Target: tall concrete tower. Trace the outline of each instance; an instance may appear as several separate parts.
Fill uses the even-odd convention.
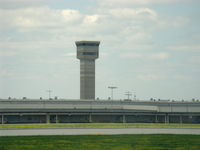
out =
[[[76,41],[77,51],[77,58],[80,59],[80,99],[95,99],[95,58],[96,60],[99,56],[99,46],[100,42],[98,41]]]

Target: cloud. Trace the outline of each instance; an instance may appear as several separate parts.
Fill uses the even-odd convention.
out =
[[[156,73],[158,74],[148,73],[146,74],[140,74],[136,76],[137,79],[145,81],[149,81],[162,80],[170,80],[168,79],[173,80],[177,80],[175,81],[180,80],[185,80],[183,81],[188,80],[189,80],[193,77],[190,75],[178,74],[174,73],[173,75],[168,75],[168,73],[164,74]]]
[[[168,49],[177,51],[181,51],[194,52],[200,52],[200,45],[196,44],[192,45],[186,45],[182,44],[184,45],[179,45],[169,46]]]
[[[4,41],[0,42],[0,51],[6,51],[3,49],[18,49],[20,51],[24,50],[25,48],[27,52],[28,51],[30,50],[28,49],[33,49],[38,50],[36,49],[44,48],[44,47],[48,49],[49,48],[64,48],[69,47],[69,42],[63,41],[59,39],[55,39],[51,37],[46,36],[48,37],[43,37],[41,40],[39,36],[38,39],[34,39],[32,42],[30,39],[23,38],[25,39],[17,41],[12,40]]]
[[[48,3],[46,2],[50,2],[54,0],[0,0],[0,8],[7,9],[15,9],[29,7],[34,7],[44,5]],[[60,0],[56,0],[58,1]]]
[[[2,32],[6,32],[6,28],[8,32],[13,31],[16,36],[14,39],[2,41],[0,44],[1,49],[10,49],[20,51],[41,52],[45,50],[52,49],[67,48],[71,49],[73,47],[68,45],[75,42],[74,41],[83,39],[92,40],[102,40],[103,44],[107,46],[108,49],[122,50],[137,50],[152,49],[153,41],[153,32],[157,31],[159,26],[171,27],[174,26],[173,21],[179,22],[176,17],[165,19],[167,18],[161,18],[159,13],[152,9],[146,7],[130,9],[131,8],[111,8],[113,9],[102,8],[94,13],[84,13],[78,10],[72,9],[55,9],[45,6],[38,7],[34,7],[15,9],[0,9],[0,17],[2,21]],[[168,59],[169,54],[161,52],[161,53],[138,54],[134,53],[125,53],[121,55],[121,57],[128,58],[143,58],[145,57],[149,59],[160,60]],[[74,54],[69,51],[68,56],[72,58]]]
[[[59,58],[55,57],[50,59],[48,56],[48,58],[44,58],[40,57],[38,58],[25,59],[22,61],[28,63],[32,63],[36,64],[34,63],[45,64],[65,64],[69,62],[66,58],[60,58],[62,57]]]
[[[88,24],[98,23],[98,19],[99,20],[101,16],[96,14],[94,15],[89,15],[85,16],[85,17],[83,21],[83,23]]]
[[[82,16],[78,10],[66,9],[64,10],[60,10],[62,11],[58,13],[61,13],[57,15],[62,15],[60,16],[64,18],[64,22],[74,22],[80,20]]]
[[[75,51],[74,53],[70,52],[72,53],[68,53],[63,56],[66,56],[71,57],[75,57],[76,55]]]
[[[0,12],[1,26],[2,26],[0,30],[3,32],[12,30],[18,33],[26,33],[33,32],[31,33],[53,34],[47,38],[56,36],[64,38],[69,38],[73,39],[78,37],[82,37],[87,38],[92,36],[92,39],[96,38],[100,38],[107,39],[110,43],[110,39],[120,39],[126,37],[126,43],[141,43],[150,41],[152,37],[150,31],[151,33],[152,28],[156,28],[159,26],[163,26],[167,27],[176,26],[180,23],[179,22],[176,17],[174,19],[170,18],[168,20],[160,18],[158,13],[154,10],[147,8],[139,8],[135,9],[125,8],[101,9],[94,14],[89,14],[82,13],[78,10],[70,9],[63,9],[59,10],[43,6],[38,7],[15,9],[1,9]],[[176,25],[172,21],[176,22]]]
[[[5,57],[16,56],[18,54],[16,52],[12,51],[0,51],[0,57]]]
[[[134,53],[130,52],[128,53],[122,53],[120,56],[123,58],[132,58],[145,59],[160,60],[164,60],[169,58],[169,54],[165,52],[153,53]]]
[[[169,54],[165,52],[162,52],[158,53],[150,54],[149,57],[151,59],[155,59],[159,60],[168,59],[169,58]],[[148,57],[148,56],[147,55],[147,57]]]
[[[135,53],[122,53],[120,56],[124,58],[143,58],[143,54]]]
[[[199,66],[200,62],[200,56],[198,55],[194,56],[193,56],[188,59],[189,63],[191,63],[195,65],[195,64]],[[198,68],[198,70],[199,70],[199,69]]]
[[[181,2],[189,2],[193,0],[97,0],[98,4],[101,5],[109,7],[119,7],[126,6],[130,7],[128,6],[141,5],[145,5],[160,4],[165,4]]]
[[[150,33],[146,32],[146,29],[144,29],[143,25],[149,22],[155,22],[157,15],[155,11],[148,8],[128,9],[114,9],[110,10],[108,9],[104,11],[103,9],[94,14],[88,14],[82,13],[78,10],[70,9],[64,9],[59,10],[47,7],[43,7],[24,8],[11,10],[3,9],[0,10],[0,17],[2,21],[2,32],[14,31],[15,34],[23,34],[29,36],[29,34],[33,34],[32,35],[31,39],[35,38],[39,43],[26,43],[28,39],[22,37],[21,43],[14,40],[8,41],[3,42],[4,47],[7,46],[7,48],[12,47],[18,48],[27,46],[36,48],[42,44],[40,44],[42,41],[49,40],[46,44],[47,48],[48,47],[57,41],[59,43],[69,40],[69,41],[82,39],[95,40],[104,39],[105,42],[110,43],[119,43],[116,45],[123,45],[123,48],[138,44],[139,43],[145,45],[144,43],[148,42],[152,38]],[[59,44],[55,44],[55,47],[60,45]],[[127,16],[129,18],[124,18],[123,16]],[[121,39],[124,39],[123,43]],[[40,35],[42,36],[37,36],[37,34]]]
[[[48,27],[55,27],[60,28],[70,24],[71,23],[78,23],[79,19],[80,21],[81,16],[80,12],[77,10],[68,9],[60,10],[52,9],[48,7],[43,7],[37,7],[18,9],[8,9],[10,10],[5,9],[1,9],[0,12],[0,18],[2,22],[2,30],[5,30],[6,28],[10,28],[12,27],[16,29],[24,29],[29,28],[31,31],[31,28]]]
[[[148,81],[157,80],[162,80],[167,79],[167,76],[166,75],[154,74],[140,74],[139,76],[138,74],[136,78],[140,80]]]
[[[6,70],[1,70],[0,72],[0,76],[2,79],[5,78],[11,78],[17,80],[22,79],[24,80],[29,79],[27,80],[34,79],[42,79],[42,75],[38,74],[34,74],[29,72],[29,73],[14,71],[8,70],[10,71]],[[43,79],[45,78],[44,76]]]
[[[180,16],[169,17],[169,16],[160,15],[160,19],[159,17],[157,24],[157,27],[162,28],[166,28],[175,27],[177,28],[182,27],[190,23],[190,19],[188,17]],[[163,18],[165,19],[162,19]]]
[[[3,70],[1,69],[0,73],[0,77],[8,77],[13,76],[13,73],[9,72],[10,71]]]
[[[124,19],[143,19],[148,18],[152,19],[156,19],[157,15],[158,14],[154,11],[148,8],[140,8],[136,9],[124,8],[115,8],[117,9],[113,9],[109,10],[111,15],[117,18]],[[144,18],[142,17],[146,17]]]
[[[105,10],[101,10],[98,14],[90,14],[92,15],[83,14],[77,10],[69,9],[58,10],[47,7],[33,7],[31,8],[26,8],[14,10],[10,9],[9,10],[5,9],[0,9],[0,18],[2,22],[2,26],[5,30],[6,27],[9,28],[13,27],[18,28],[30,28],[49,27],[64,28],[73,27],[74,25],[80,27],[85,27],[90,26],[105,28],[107,25],[109,29],[109,27],[114,24],[119,23],[120,19],[125,21],[124,23],[134,23],[135,20],[128,20],[131,19],[136,19],[141,22],[144,20],[150,19],[154,20],[157,16],[157,14],[155,11],[148,8],[129,9],[129,8]],[[119,25],[123,23],[121,22],[121,23]],[[112,24],[107,24],[110,23]]]

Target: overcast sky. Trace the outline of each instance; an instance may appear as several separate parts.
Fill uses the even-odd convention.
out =
[[[140,100],[153,98],[184,100],[200,99],[200,0],[0,0],[0,98],[14,97],[19,98],[25,97],[32,98],[37,98],[41,97],[48,98],[47,89],[52,90],[52,97],[57,96],[60,98],[68,98],[79,99],[79,60],[75,57],[76,52],[75,41],[80,40],[97,40],[101,41],[100,48],[100,57],[96,61],[96,97],[103,99],[107,99],[110,95],[110,91],[107,86],[115,86],[119,87],[114,91],[114,98],[119,99],[126,99],[125,92],[129,91],[136,95]]]

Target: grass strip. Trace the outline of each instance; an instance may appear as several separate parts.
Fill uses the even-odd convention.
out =
[[[114,128],[125,127],[123,128],[132,127],[169,127],[186,128],[200,128],[200,124],[147,124],[129,123],[124,123],[126,124],[120,123],[60,123],[56,124],[4,124],[0,125],[0,129],[11,128]]]

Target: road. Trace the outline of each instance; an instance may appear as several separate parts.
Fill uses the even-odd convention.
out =
[[[23,136],[42,135],[94,135],[113,134],[111,135],[118,134],[191,134],[200,135],[200,128],[149,128],[145,127],[141,128],[137,127],[133,127],[131,128],[63,128],[45,129],[41,129],[43,128],[37,129],[0,129],[0,136]]]

